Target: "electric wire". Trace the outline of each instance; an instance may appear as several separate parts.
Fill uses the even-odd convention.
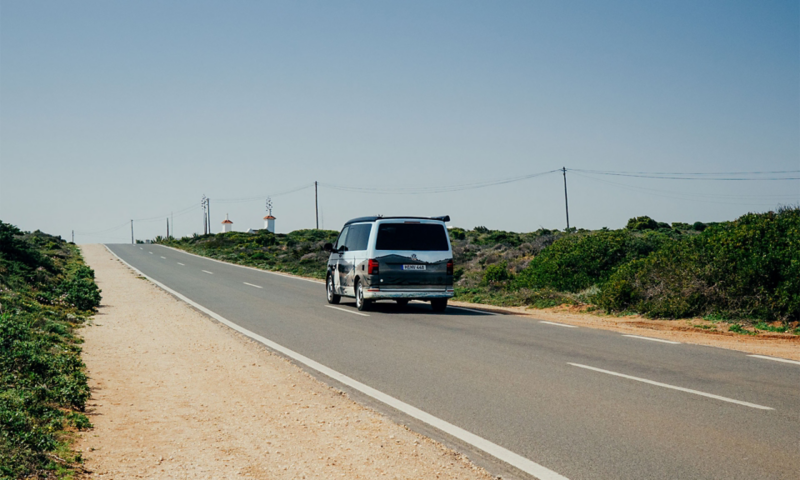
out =
[[[311,188],[315,185],[313,183],[300,186],[287,190],[275,193],[249,197],[234,198],[230,198],[214,199],[215,203],[219,204],[240,203],[252,201],[257,200],[263,200],[269,197],[276,197],[293,193],[310,188]]]
[[[706,173],[697,172],[691,173],[669,172],[622,172],[595,170],[574,169],[567,169],[567,171],[574,172],[580,172],[601,175],[659,179],[682,180],[723,181],[773,181],[800,180],[800,176],[778,177],[760,177],[757,175],[796,174],[800,173],[800,170],[792,170],[765,172],[728,172]],[[750,175],[750,177],[744,177],[738,178],[735,176]]]
[[[497,180],[440,186],[410,187],[395,187],[391,188],[383,187],[362,187],[348,186],[319,182],[319,186],[337,190],[364,193],[392,195],[426,194],[445,193],[483,188],[522,181],[558,172],[561,170],[559,169]]]

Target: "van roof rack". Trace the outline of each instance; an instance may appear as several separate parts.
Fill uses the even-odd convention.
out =
[[[375,216],[360,217],[352,219],[346,222],[345,225],[356,223],[373,222],[378,220],[389,219],[410,219],[431,220],[435,220],[443,222],[449,222],[450,220],[449,215],[440,216],[434,217],[425,217],[403,216],[384,217],[384,216],[379,215]]]

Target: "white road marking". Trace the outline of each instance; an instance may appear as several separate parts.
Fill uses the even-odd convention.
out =
[[[232,322],[146,275],[120,258],[106,246],[107,250],[139,275],[143,276],[164,290],[231,328],[304,365],[408,415],[436,428],[541,480],[568,480],[567,478],[547,468],[492,442],[395,398],[355,380],[307,357],[248,330]]]
[[[214,273],[206,270],[200,270],[203,272],[208,274],[212,274]]]
[[[450,306],[447,307],[452,308],[459,309],[477,313],[488,315],[501,315],[496,313],[492,312],[478,310],[464,307],[448,305]]]
[[[680,342],[672,341],[665,340],[656,338],[640,336],[636,335],[622,335],[625,337],[640,339],[652,341],[665,343],[672,344],[680,344]]]
[[[264,287],[257,285],[246,282],[243,282],[243,284],[253,287],[261,289]]]
[[[326,281],[317,279],[306,278],[284,273],[277,272],[231,263],[207,257],[205,257],[172,247],[161,245],[164,248],[168,248],[180,253],[197,257],[202,259],[220,263],[226,265],[257,271],[258,272],[281,276],[309,282],[317,284],[324,284]]]
[[[177,262],[178,265],[184,266],[186,265],[180,262]]]
[[[144,250],[142,249],[144,248],[140,247],[139,246],[140,250]]]
[[[553,322],[545,321],[541,321],[538,323],[540,323],[557,326],[569,328],[579,328],[576,326]]]
[[[153,252],[148,252],[149,254],[153,254]]]
[[[602,369],[585,365],[567,362],[570,365],[607,374],[641,382],[666,388],[702,396],[727,402],[763,410],[774,410],[773,408],[747,402],[737,400],[721,396],[695,390],[663,383],[641,378]]]
[[[159,258],[166,259],[166,257],[162,256]]]
[[[800,362],[786,359],[773,357],[758,355],[747,355],[750,357],[763,359],[793,364],[800,365]]]
[[[370,316],[370,315],[362,313],[356,311],[352,311],[352,310],[339,307],[332,306],[330,305],[326,305],[326,307],[335,309],[341,311],[345,312],[362,316]]]

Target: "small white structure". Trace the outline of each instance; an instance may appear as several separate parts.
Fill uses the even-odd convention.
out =
[[[222,231],[221,233],[231,232],[232,228],[233,222],[229,220],[228,215],[229,214],[226,214],[226,218],[222,223]]]
[[[264,228],[273,233],[275,233],[275,223],[276,217],[275,217],[270,214],[264,217],[265,224],[264,222]]]

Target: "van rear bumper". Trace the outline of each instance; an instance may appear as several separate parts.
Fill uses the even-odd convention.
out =
[[[363,293],[365,299],[375,300],[384,299],[427,299],[450,298],[454,297],[454,291],[452,288],[444,289],[440,288],[436,289],[430,288],[411,289],[407,287],[396,289],[388,288],[368,288]]]

